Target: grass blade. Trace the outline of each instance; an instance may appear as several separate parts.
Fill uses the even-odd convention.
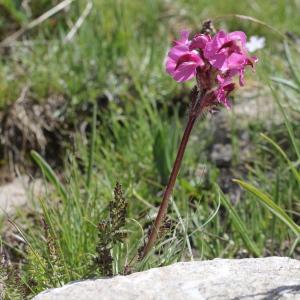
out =
[[[67,195],[66,191],[64,187],[49,164],[35,151],[31,151],[31,155],[33,159],[39,167],[45,176],[55,187],[64,200],[67,201]]]
[[[300,184],[300,175],[295,166],[290,160],[286,154],[283,150],[277,143],[267,136],[265,134],[261,133],[260,135],[274,147],[281,155],[287,162],[289,166],[289,167],[293,173],[296,178],[299,182]]]
[[[70,5],[74,0],[64,0],[52,8],[41,15],[37,18],[33,20],[17,31],[0,42],[0,47],[7,46],[12,42],[13,42],[23,35],[24,33],[33,28],[39,25],[57,13],[61,11]]]
[[[296,92],[300,93],[300,87],[292,81],[290,80],[278,77],[276,77],[272,76],[271,79],[272,81],[277,83],[288,87],[296,91]]]
[[[285,54],[289,65],[289,66],[294,78],[298,85],[299,88],[300,86],[300,77],[295,67],[295,64],[292,58],[292,56],[287,42],[285,40],[284,45]]]
[[[223,205],[224,205],[232,219],[233,223],[234,226],[239,233],[249,252],[251,252],[254,256],[258,257],[260,256],[260,252],[259,250],[248,234],[245,223],[242,221],[234,207],[223,193],[222,193],[219,188],[219,192],[221,195],[220,199]]]
[[[180,213],[178,207],[172,197],[171,200],[171,204],[172,204],[176,214],[179,220],[179,222],[182,228],[186,242],[189,253],[190,259],[192,261],[194,260],[192,248],[190,243],[189,236],[187,232],[187,226],[183,220]]]
[[[291,125],[287,115],[282,105],[281,104],[275,91],[271,85],[269,85],[270,88],[274,98],[284,118],[286,127],[288,131],[289,135],[295,151],[297,155],[298,160],[300,160],[300,151],[296,141],[292,126]]]
[[[276,204],[274,202],[270,197],[252,185],[240,180],[234,179],[233,181],[237,183],[243,188],[257,197],[264,206],[265,206],[274,214],[286,224],[297,236],[300,235],[300,226],[297,225],[285,212],[285,211]]]
[[[93,110],[92,129],[92,133],[90,145],[89,158],[88,165],[87,182],[87,186],[89,190],[91,184],[92,170],[94,162],[94,152],[96,136],[97,124],[97,102],[95,101],[93,106]]]

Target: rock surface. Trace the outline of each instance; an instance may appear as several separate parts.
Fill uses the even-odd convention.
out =
[[[1,186],[0,187],[0,216],[4,214],[12,214],[16,208],[24,205],[28,203],[29,195],[34,195],[36,196],[42,193],[43,187],[41,180],[37,180],[33,182],[29,183],[29,178],[24,176],[25,177],[21,177],[14,179],[11,183]]]
[[[216,300],[223,299],[246,299],[300,299],[300,261],[287,258],[275,257],[266,258],[233,260],[225,259],[216,259],[209,261],[198,261],[177,263],[167,267],[157,268],[127,276],[119,276],[109,279],[90,280],[72,283],[59,288],[46,291],[36,296],[33,300],[105,300],[133,300],[137,299],[148,300],[180,300],[184,299],[193,300],[212,299]]]
[[[262,86],[251,86],[251,85],[246,88],[240,90],[240,93],[236,95],[236,102],[232,107],[233,112],[236,119],[238,123],[239,128],[249,125],[249,123],[254,122],[261,121],[267,126],[271,124],[282,124],[283,120],[282,116],[269,90]],[[230,113],[230,111],[223,110],[222,113],[226,114]]]

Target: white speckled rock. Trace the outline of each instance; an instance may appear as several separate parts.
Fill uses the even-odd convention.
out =
[[[300,261],[287,258],[275,257],[266,258],[233,260],[225,259],[217,259],[209,261],[198,261],[177,263],[167,267],[157,268],[127,276],[119,276],[109,279],[88,280],[69,284],[57,289],[48,290],[36,296],[34,300],[156,300],[175,300],[230,299],[234,300],[241,299],[245,300],[250,299],[300,299]]]

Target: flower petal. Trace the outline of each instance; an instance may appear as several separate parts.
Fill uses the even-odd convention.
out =
[[[189,48],[191,49],[189,50],[200,49],[204,49],[206,45],[210,40],[210,36],[202,34],[195,36],[192,40]]]
[[[240,41],[242,45],[242,47],[245,47],[246,46],[246,42],[247,38],[245,33],[241,31],[235,31],[228,34],[228,39],[231,40],[236,41]]]
[[[176,46],[172,47],[168,53],[168,56],[173,59],[176,60],[180,57],[188,52],[189,52],[189,50],[187,46],[183,45],[178,45],[180,46]]]
[[[195,77],[196,73],[197,64],[193,62],[186,62],[182,64],[181,64],[176,71],[174,76],[173,78],[178,82],[182,82],[187,81]]]

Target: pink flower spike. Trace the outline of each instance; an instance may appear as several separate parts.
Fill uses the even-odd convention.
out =
[[[175,41],[173,46],[168,53],[165,64],[167,72],[178,82],[183,82],[196,77],[196,82],[198,90],[206,93],[206,106],[222,103],[228,108],[230,107],[228,98],[230,93],[235,89],[234,77],[239,77],[239,86],[244,86],[245,82],[244,77],[246,67],[250,66],[254,69],[255,63],[259,60],[255,57],[249,56],[246,47],[246,42],[247,38],[245,33],[241,31],[236,31],[229,33],[220,31],[212,37],[208,34],[197,34],[189,41],[189,31],[182,31],[179,39]]]

